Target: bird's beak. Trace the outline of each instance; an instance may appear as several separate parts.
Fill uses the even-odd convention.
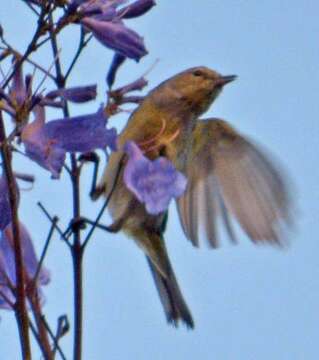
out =
[[[224,76],[220,76],[217,80],[217,86],[223,86],[233,81],[237,78],[237,75],[228,75]]]

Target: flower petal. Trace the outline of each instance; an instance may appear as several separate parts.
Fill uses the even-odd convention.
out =
[[[124,55],[117,53],[115,53],[109,70],[107,76],[106,81],[109,88],[111,88],[115,80],[116,74],[120,66],[122,65],[126,58]]]
[[[57,179],[59,178],[63,165],[65,161],[66,154],[65,150],[54,146],[56,144],[50,142],[47,138],[43,138],[40,133],[38,138],[34,137],[32,142],[25,141],[24,143],[26,155],[31,159],[37,163],[42,167],[50,171],[52,175],[52,178]]]
[[[184,175],[175,169],[174,165],[167,159],[163,157],[160,157],[153,161],[144,156],[138,146],[133,142],[126,142],[124,149],[129,157],[129,159],[124,170],[124,181],[129,190],[133,192],[139,201],[145,204],[146,210],[151,214],[155,215],[165,211],[167,209],[172,198],[178,197],[182,195],[186,188],[187,181]]]
[[[124,26],[123,22],[117,21],[100,21],[93,18],[86,17],[80,21],[86,28],[90,30],[97,39],[105,46],[114,50],[127,57],[135,59],[137,62],[142,57],[148,53],[143,42],[143,38],[134,31]]]
[[[3,230],[11,221],[11,208],[9,198],[8,188],[7,181],[4,173],[0,178],[0,230]],[[19,189],[17,183],[15,183],[17,200],[19,201],[20,194],[19,193]]]
[[[49,170],[52,174],[53,178],[58,178],[65,160],[66,152],[89,152],[99,148],[103,149],[109,146],[112,150],[116,150],[117,146],[117,134],[115,129],[106,129],[106,119],[103,109],[93,114],[54,120],[44,124],[42,117],[38,116],[33,122],[25,126],[22,132],[21,138],[24,144],[27,155],[41,166]]]
[[[119,16],[123,18],[132,18],[140,16],[144,14],[150,10],[157,3],[153,0],[138,0],[133,3],[121,9],[118,13]]]
[[[3,175],[0,179],[0,230],[3,230],[11,221],[11,211],[8,192],[7,183],[7,182]]]
[[[11,290],[8,285],[7,280],[6,262],[4,256],[3,252],[1,250],[1,246],[0,249],[0,308],[3,309],[12,310],[12,308],[10,304],[11,303],[15,303],[15,298]],[[1,237],[0,239],[0,247],[1,245]],[[10,303],[8,303],[9,300]]]
[[[49,138],[45,133],[44,108],[38,105],[35,109],[35,120],[24,127],[22,131],[21,138],[25,148],[26,155],[42,167],[50,171],[53,178],[59,178],[65,159],[66,151],[60,147],[59,147],[57,143]]]
[[[113,91],[121,96],[122,96],[130,92],[137,91],[141,91],[144,87],[148,85],[148,81],[143,77],[141,77],[131,83],[128,84],[122,87],[115,90]]]
[[[23,74],[22,67],[20,64],[20,66],[16,68],[12,81],[11,89],[10,90],[10,94],[11,98],[15,101],[18,106],[21,106],[25,101],[27,97],[28,96],[26,87],[23,78]],[[15,65],[17,62],[17,58],[14,62],[14,66],[17,66]]]
[[[116,147],[116,129],[105,129],[107,119],[103,110],[100,110],[93,114],[85,115],[81,116],[50,121],[45,125],[44,130],[46,137],[55,142],[56,145],[68,152],[89,152],[99,148],[103,149],[108,146],[115,151]]]
[[[90,101],[96,98],[97,94],[97,86],[95,85],[91,85],[87,86],[83,86],[68,88],[54,90],[50,92],[45,96],[48,97],[46,98],[53,99],[59,96],[66,100],[76,103],[81,103]]]
[[[1,296],[2,292],[11,302],[15,303],[15,299],[10,289],[8,282],[8,280],[12,283],[13,287],[16,283],[15,265],[12,226],[10,225],[1,233],[0,240],[0,308],[12,309],[5,298]],[[38,262],[32,241],[32,240],[25,226],[20,222],[19,222],[23,262],[25,271],[27,275],[27,280],[32,281],[38,268]],[[40,270],[37,280],[37,285],[40,286],[48,284],[50,280],[50,276],[49,271],[43,267]]]

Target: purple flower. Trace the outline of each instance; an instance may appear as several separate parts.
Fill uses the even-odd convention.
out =
[[[72,0],[69,6],[69,12],[78,12],[81,17],[80,22],[85,28],[93,33],[94,37],[98,40],[105,46],[114,50],[124,56],[139,61],[141,57],[148,53],[144,45],[143,38],[139,36],[136,32],[126,27],[121,18],[130,18],[139,16],[145,13],[155,5],[154,0],[138,0],[119,10],[116,9],[121,5],[127,1],[124,0]]]
[[[167,159],[163,157],[160,157],[153,161],[144,156],[142,152],[134,142],[130,141],[125,144],[124,150],[128,154],[129,158],[124,171],[124,181],[129,190],[132,191],[140,202],[145,204],[146,210],[151,214],[155,215],[164,211],[168,208],[170,200],[181,196],[186,188],[187,180],[183,174],[176,170],[172,163]]]
[[[132,18],[140,16],[144,14],[152,8],[156,4],[154,0],[138,0],[121,9],[118,13],[119,16],[123,18]]]
[[[44,127],[44,132],[47,137],[48,138],[56,143],[56,145],[68,152],[89,152],[99,148],[103,149],[109,146],[112,150],[116,150],[116,131],[114,128],[110,129],[106,129],[106,125],[107,119],[104,113],[103,108],[97,112],[92,114],[50,121]]]
[[[141,91],[148,84],[147,80],[143,77],[141,77],[136,80],[128,84],[114,90],[112,90],[108,92],[108,96],[113,100],[117,107],[118,106],[128,103],[139,103],[143,100],[144,96],[130,95],[126,95],[132,92],[137,91]]]
[[[148,85],[148,81],[143,77],[141,77],[136,80],[122,87],[115,90],[113,91],[116,92],[119,96],[123,96],[126,94],[130,92],[137,91],[141,91],[144,87]]]
[[[11,289],[10,284],[15,288],[16,283],[15,266],[13,240],[11,224],[5,230],[1,232],[0,239],[0,308],[11,309],[10,303],[15,303],[15,297]],[[22,255],[27,282],[31,280],[32,282],[38,268],[38,262],[30,235],[24,225],[20,222],[19,226],[21,239]],[[50,278],[48,270],[44,268],[41,268],[37,278],[37,285],[39,286],[48,284]],[[7,300],[9,300],[9,304]]]
[[[107,0],[74,0],[70,3],[71,8],[76,8],[81,14],[85,16],[98,15],[107,15],[107,20],[111,20],[116,14],[116,7],[124,2],[126,0],[111,0],[113,1]]]
[[[117,6],[123,2],[123,0],[112,1],[108,0],[73,0],[70,5],[73,8],[77,8],[78,11],[83,15],[88,16],[86,15],[97,14],[102,14],[107,12],[111,9],[115,9],[116,7]]]
[[[11,221],[11,210],[10,206],[8,190],[7,186],[7,182],[3,174],[0,179],[0,230],[3,230]]]
[[[59,96],[60,97],[66,100],[76,103],[80,103],[87,102],[96,98],[97,92],[97,86],[95,85],[89,85],[87,86],[83,86],[68,88],[54,90],[49,92],[46,96],[46,98],[50,99],[54,99]]]
[[[6,178],[4,173],[0,178],[0,231],[4,229],[11,221],[11,209],[9,199],[8,187]],[[17,197],[19,201],[19,193],[17,183],[16,185]]]
[[[1,106],[1,110],[3,110],[11,116],[16,123],[22,123],[27,121],[30,111],[33,105],[32,90],[32,76],[29,74],[23,77],[23,72],[22,65],[18,66],[18,58],[14,57],[13,60],[13,68],[14,74],[7,93],[2,89],[0,92]]]
[[[137,62],[142,57],[148,53],[143,42],[143,38],[134,31],[128,28],[120,21],[103,21],[90,17],[85,17],[81,22],[88,30],[92,31],[93,35],[105,46],[114,50],[127,57],[135,59]]]
[[[117,53],[115,53],[109,70],[107,76],[106,81],[109,88],[111,88],[115,80],[116,74],[119,68],[124,62],[126,58],[124,55]]]
[[[53,178],[59,178],[66,156],[66,151],[57,145],[55,141],[47,137],[44,130],[45,126],[45,118],[44,107],[38,106],[34,109],[35,115],[35,120],[24,127],[21,135],[21,139],[25,148],[26,155],[41,166],[51,172]]]
[[[36,119],[31,123],[25,126],[22,132],[21,138],[24,144],[27,155],[41,166],[49,170],[54,178],[58,178],[65,160],[65,156],[66,152],[89,152],[99,148],[103,149],[108,145],[112,150],[116,150],[117,133],[115,129],[106,129],[106,123],[107,119],[102,109],[92,114],[55,120],[45,123],[44,118],[44,111],[42,107],[37,107]]]
[[[13,77],[10,92],[11,99],[15,101],[15,103],[19,106],[23,105],[23,104],[27,98],[28,95],[27,90],[23,77],[22,66],[19,66],[16,70]],[[16,62],[15,60],[14,65],[15,67]]]

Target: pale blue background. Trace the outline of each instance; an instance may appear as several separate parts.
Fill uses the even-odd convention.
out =
[[[122,235],[108,236],[99,231],[91,242],[85,257],[85,287],[84,359],[140,359],[297,360],[315,360],[319,358],[319,258],[318,225],[319,179],[318,173],[319,69],[319,6],[317,1],[238,1],[158,1],[157,7],[144,17],[126,23],[144,36],[150,54],[138,65],[131,61],[121,69],[118,85],[131,80],[146,71],[157,58],[160,62],[149,75],[150,88],[177,72],[194,65],[206,65],[224,74],[238,74],[238,80],[227,87],[209,114],[226,118],[245,133],[263,144],[282,160],[295,184],[295,199],[298,209],[295,231],[290,234],[291,246],[285,251],[264,247],[255,247],[240,233],[241,243],[238,247],[229,246],[225,238],[221,250],[211,251],[204,246],[197,251],[184,239],[173,206],[167,232],[167,244],[179,281],[196,321],[196,331],[188,331],[182,327],[177,330],[167,325],[143,255],[139,249]],[[39,253],[49,224],[36,206],[36,201],[42,199],[53,214],[57,213],[64,221],[69,216],[71,207],[70,184],[66,176],[62,182],[51,182],[46,172],[30,166],[30,162],[18,161],[17,169],[36,173],[38,180],[32,191],[22,193],[21,216],[32,232]],[[52,282],[45,291],[47,301],[45,310],[51,323],[62,313],[69,313],[71,318],[72,286],[71,263],[66,247],[57,238],[52,243],[46,263],[52,274]],[[77,75],[72,78],[72,84],[99,82],[99,99],[103,101],[104,75],[110,61],[110,52],[92,41],[77,69]],[[0,7],[0,20],[10,41],[18,47],[24,47],[32,28],[30,11],[23,6],[21,1],[8,1]],[[13,315],[1,311],[0,334],[0,359],[18,359],[20,354]],[[70,56],[77,40],[70,31],[61,45],[63,57]],[[99,206],[90,203],[85,196],[83,203],[84,213],[94,218]],[[48,66],[52,59],[45,52],[35,57]],[[75,108],[73,113],[95,110],[96,104]],[[71,348],[71,334],[61,342],[67,353]],[[120,118],[114,118],[113,123],[124,123]],[[89,183],[89,173],[84,182]]]

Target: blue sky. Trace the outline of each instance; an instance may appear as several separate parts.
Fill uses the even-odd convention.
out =
[[[130,62],[121,69],[118,84],[126,83],[146,71],[158,58],[158,63],[148,76],[150,89],[166,78],[190,66],[205,65],[225,74],[238,74],[238,79],[226,88],[207,115],[225,118],[244,133],[265,147],[283,164],[293,183],[293,193],[297,210],[294,230],[288,233],[290,245],[285,251],[251,244],[243,233],[239,232],[240,242],[238,246],[230,246],[225,235],[221,249],[211,250],[204,245],[199,249],[194,249],[184,238],[172,205],[166,237],[170,255],[181,287],[196,321],[195,331],[188,331],[182,327],[176,330],[167,325],[143,255],[134,243],[121,234],[111,236],[99,231],[89,245],[85,260],[85,287],[84,359],[160,359],[277,360],[318,360],[319,306],[319,256],[318,225],[319,181],[318,170],[319,120],[319,42],[318,1],[280,1],[163,1],[158,0],[158,5],[144,17],[130,22],[131,27],[144,36],[150,54],[138,64]],[[40,251],[49,225],[35,204],[40,199],[65,222],[71,211],[70,183],[66,177],[59,182],[52,182],[46,172],[19,159],[16,164],[20,171],[34,172],[38,180],[33,190],[22,194],[21,216],[32,232],[38,252]],[[60,314],[72,312],[72,281],[71,264],[67,248],[56,238],[52,243],[46,263],[52,274],[52,282],[45,291],[46,301],[45,312],[53,325]],[[105,73],[111,58],[111,53],[93,41],[86,51],[71,81],[72,85],[99,82],[99,99],[103,100]],[[30,13],[20,1],[10,1],[0,8],[0,20],[10,41],[18,47],[24,47],[32,29]],[[19,359],[17,334],[13,315],[3,311],[0,324],[0,359]],[[62,55],[68,58],[76,46],[76,32],[70,30],[61,41]],[[92,218],[97,212],[99,207],[83,195],[83,211]],[[74,114],[96,109],[96,104],[73,108]],[[72,336],[68,336],[61,342],[68,353],[71,348]],[[45,51],[35,57],[46,65],[48,55]],[[123,117],[114,118],[113,123],[121,126],[127,119]],[[83,178],[83,186],[88,186],[90,178],[88,171]],[[105,215],[104,223],[110,219]]]

